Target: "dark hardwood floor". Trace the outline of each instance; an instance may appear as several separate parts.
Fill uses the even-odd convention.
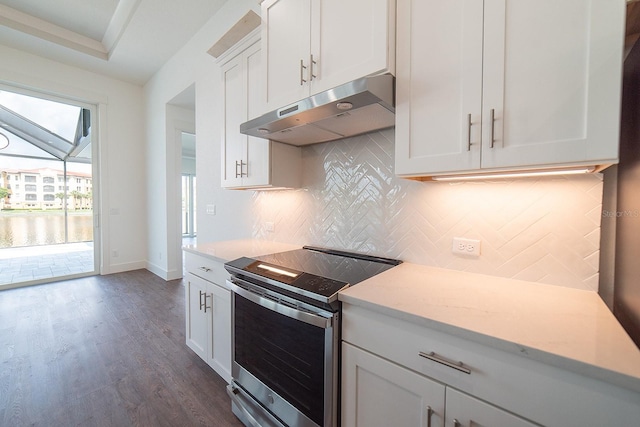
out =
[[[242,426],[231,411],[223,380],[185,345],[184,290],[181,280],[166,282],[146,270],[78,279],[24,288],[0,291],[0,426]]]

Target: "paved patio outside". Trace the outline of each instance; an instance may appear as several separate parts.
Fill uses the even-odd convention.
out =
[[[0,285],[12,284],[89,272],[95,271],[94,263],[93,242],[83,242],[66,244],[12,248],[0,248]]]

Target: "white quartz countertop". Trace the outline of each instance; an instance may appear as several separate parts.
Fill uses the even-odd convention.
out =
[[[356,305],[490,346],[608,382],[640,392],[640,351],[623,329],[597,293],[593,292],[411,264],[404,263],[340,293],[340,300],[346,303]]]
[[[250,257],[292,250],[301,248],[299,245],[295,245],[283,243],[252,239],[247,239],[243,240],[237,240],[203,243],[184,246],[182,250],[210,258],[216,261],[227,262],[244,256]]]

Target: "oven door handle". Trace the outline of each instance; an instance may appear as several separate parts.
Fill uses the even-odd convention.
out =
[[[265,308],[291,318],[325,329],[331,328],[333,315],[329,318],[312,313],[299,310],[288,306],[246,290],[230,281],[227,282],[233,292]]]

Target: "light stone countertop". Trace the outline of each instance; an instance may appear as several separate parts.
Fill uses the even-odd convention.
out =
[[[301,248],[301,245],[296,245],[284,243],[252,239],[244,239],[242,240],[235,240],[215,242],[210,242],[183,246],[184,251],[207,257],[215,261],[226,262],[242,257],[251,257],[292,250]]]
[[[341,292],[339,297],[341,301],[496,348],[640,392],[640,351],[627,334],[597,293],[593,292],[406,263],[404,263]]]
[[[623,329],[597,293],[593,292],[431,267],[408,263],[404,263],[340,292],[339,299],[345,303],[356,305],[394,317],[578,373],[592,377],[640,392],[640,351]],[[225,262],[244,256],[250,257],[297,249],[299,245],[250,239],[185,245],[183,250],[221,262]]]

